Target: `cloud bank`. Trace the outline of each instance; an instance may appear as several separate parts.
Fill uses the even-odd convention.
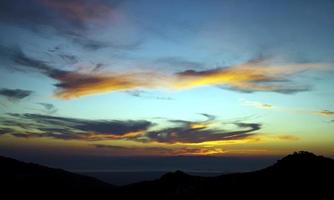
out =
[[[272,92],[290,94],[310,90],[309,86],[305,85],[299,85],[293,80],[294,76],[308,70],[323,70],[330,65],[319,63],[287,64],[274,64],[267,60],[254,60],[236,65],[200,71],[192,70],[188,70],[172,73],[163,73],[155,70],[145,71],[141,70],[121,72],[116,72],[86,69],[72,70],[73,71],[57,69],[44,61],[30,57],[17,48],[7,49],[7,57],[16,64],[18,69],[39,72],[58,82],[55,85],[56,89],[55,96],[62,99],[66,99],[77,98],[83,96],[120,91],[147,89],[181,90],[209,86],[215,86],[240,92]]]
[[[240,140],[245,139],[256,134],[255,132],[261,129],[261,124],[257,123],[234,122],[229,124],[223,124],[213,116],[205,114],[201,114],[208,120],[199,121],[169,120],[168,127],[153,130],[156,124],[155,122],[144,120],[94,120],[60,117],[38,114],[29,114],[31,113],[21,114],[9,113],[6,117],[0,118],[1,124],[0,129],[2,134],[8,134],[16,137],[31,138],[45,137],[57,139],[68,140],[100,141],[109,140],[129,140],[142,143],[149,143],[153,142],[169,144],[173,143],[194,144],[213,141],[236,140]]]

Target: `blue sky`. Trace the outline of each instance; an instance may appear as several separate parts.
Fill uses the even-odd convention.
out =
[[[330,156],[334,155],[333,117],[334,51],[334,1],[303,1],[200,1],[151,1],[147,0],[129,1],[98,0],[94,1],[78,0],[69,1],[41,0],[5,0],[0,2],[0,115],[0,149],[18,156],[24,150],[44,149],[53,154],[65,154],[58,149],[65,149],[78,155],[129,156],[176,156],[180,155],[217,156],[275,156],[302,149]]]

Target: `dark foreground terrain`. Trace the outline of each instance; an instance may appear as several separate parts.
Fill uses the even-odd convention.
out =
[[[158,180],[141,182],[124,186],[117,187],[87,176],[79,175],[59,169],[55,169],[34,164],[21,162],[10,158],[0,157],[0,189],[3,196],[13,197],[5,199],[11,199],[17,196],[39,198],[41,197],[45,199],[57,197],[59,198],[74,197],[78,198],[83,197],[90,197],[94,199],[203,199],[229,199],[241,197],[250,198],[265,198],[269,199],[282,198],[290,198],[315,197],[318,199],[332,199],[334,188],[334,160],[306,152],[299,152],[287,156],[278,161],[273,165],[258,171],[243,173],[237,173],[224,175],[213,177],[206,177],[192,176],[179,171],[168,173],[164,175]]]

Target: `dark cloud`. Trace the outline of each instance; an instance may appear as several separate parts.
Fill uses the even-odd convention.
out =
[[[9,128],[0,128],[0,135],[11,133],[13,130]]]
[[[111,121],[91,121],[88,123],[82,123],[74,127],[80,130],[96,132],[97,133],[106,134],[123,135],[127,133],[141,131],[148,129],[152,124],[151,122],[143,120],[133,121],[135,120],[122,121],[118,120],[115,120]]]
[[[1,118],[1,125],[0,130],[11,130],[12,135],[19,137],[50,137],[60,139],[96,140],[129,138],[136,136],[136,132],[144,131],[153,126],[153,123],[145,120],[127,120],[123,121],[119,120],[90,120],[73,118],[59,117],[47,115],[35,114],[19,114],[11,113],[5,118]]]
[[[39,4],[39,0],[30,0],[28,4],[26,0],[14,0],[16,1],[8,0],[2,0],[0,3],[0,18],[1,22],[5,23],[16,24],[28,27],[32,29],[36,29],[39,25],[47,25],[52,26],[55,28],[60,28],[62,24],[61,19],[58,19],[56,14],[45,9],[44,5]]]
[[[53,114],[57,112],[58,111],[56,107],[52,104],[48,103],[36,103],[39,105],[43,107],[44,108],[44,112],[48,114]]]
[[[15,89],[11,89],[3,88],[1,89],[0,90],[0,96],[4,96],[5,97],[9,100],[20,100],[29,96],[34,92],[29,90]]]
[[[204,128],[192,128],[190,125],[186,126],[182,126],[171,128],[167,128],[162,130],[156,131],[148,132],[147,137],[149,141],[155,141],[163,143],[198,143],[210,141],[234,140],[243,139],[252,136],[254,131],[260,130],[262,124],[236,124],[240,130],[234,131],[226,131],[218,129]]]
[[[212,115],[206,114],[201,114],[208,119],[204,121],[196,121],[174,120],[168,120],[175,125],[167,128],[155,131],[148,131],[145,136],[137,139],[144,142],[147,141],[155,141],[163,143],[198,143],[210,141],[233,140],[237,140],[246,138],[254,135],[254,132],[261,129],[261,124],[257,123],[239,123],[239,122],[228,124],[230,125],[234,125],[235,128],[232,130],[225,130],[220,127],[215,127],[211,125],[216,121],[216,117]]]
[[[216,116],[205,113],[200,113],[202,116],[207,117],[207,121],[212,121],[216,119]]]
[[[75,129],[79,131],[99,133],[99,134],[103,134],[122,135],[127,133],[136,131],[145,130],[153,124],[149,121],[141,120],[136,121],[132,120],[123,121],[117,120],[88,120],[73,118],[58,117],[45,115],[33,114],[24,114],[19,116],[25,119],[29,119],[35,122],[53,125],[51,124],[58,125],[71,129]]]
[[[22,71],[27,71],[38,72],[46,75],[50,77],[56,76],[63,73],[66,73],[66,71],[58,70],[51,66],[48,62],[31,57],[27,55],[18,47],[14,47],[2,46],[0,44],[0,55],[2,59],[2,60],[7,66],[7,68],[12,67],[12,69]]]
[[[153,147],[136,147],[132,146],[128,147],[123,146],[119,146],[100,144],[95,144],[94,146],[99,149],[102,149],[110,151],[110,153],[113,153],[117,155],[156,155],[163,156],[194,155],[218,155],[224,153],[224,151],[222,148],[206,147],[179,147],[175,148]]]
[[[97,144],[93,145],[97,148],[104,148],[114,150],[119,150],[128,149],[126,147],[120,146],[109,145],[99,144]]]
[[[67,32],[71,33],[80,30],[85,30],[87,27],[87,22],[96,19],[101,19],[107,14],[112,12],[113,7],[115,7],[119,1],[114,1],[98,0],[94,1],[80,0],[73,0],[69,1],[65,0],[29,0],[29,4],[24,0],[2,0],[0,3],[0,20],[5,23],[27,26],[27,28],[35,29],[42,28],[39,26],[49,26],[58,31]]]
[[[114,17],[113,12],[122,2],[121,0],[97,0],[93,1],[83,0],[73,0],[69,1],[65,0],[29,0],[29,3],[25,0],[2,0],[0,3],[0,22],[25,28],[41,35],[50,34],[50,26],[54,33],[64,38],[89,50],[95,50],[107,47],[111,47],[117,49],[126,50],[136,48],[142,43],[138,41],[130,42],[125,44],[114,41],[100,41],[87,36],[88,31],[92,31],[91,24],[102,24],[101,22],[107,19],[109,20]]]
[[[198,143],[210,141],[237,140],[242,140],[254,135],[256,131],[261,130],[261,124],[255,123],[231,123],[227,125],[231,128],[227,130],[222,129],[227,123],[214,127],[213,122],[217,123],[217,119],[211,115],[203,114],[209,119],[202,121],[169,120],[171,124],[169,127],[154,131],[150,130],[154,123],[144,120],[92,120],[52,116],[48,115],[34,114],[21,114],[9,113],[6,118],[0,118],[1,125],[0,130],[1,134],[10,134],[16,137],[30,138],[37,137],[47,137],[66,140],[78,140],[95,141],[121,139],[147,143],[148,142],[171,143]],[[234,126],[233,130],[230,126]]]

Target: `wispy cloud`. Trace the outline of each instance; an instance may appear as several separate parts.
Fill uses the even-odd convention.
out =
[[[275,139],[282,140],[291,141],[295,141],[300,140],[300,138],[296,136],[292,135],[278,135],[280,136],[276,136]]]
[[[156,59],[154,63],[160,64],[164,66],[171,67],[177,69],[189,69],[189,68],[193,69],[202,68],[204,65],[204,63],[196,62],[185,59],[181,57],[165,57],[157,59]]]
[[[53,114],[57,112],[58,110],[53,104],[47,103],[36,103],[39,105],[43,107],[44,108],[44,112],[48,114]]]
[[[203,121],[170,120],[168,128],[157,129],[153,130],[155,123],[144,120],[92,120],[36,114],[18,114],[12,113],[4,118],[0,118],[1,124],[0,129],[3,134],[9,134],[16,137],[29,138],[34,138],[45,137],[57,139],[68,140],[95,141],[114,140],[128,140],[141,143],[190,144],[200,144],[205,142],[220,141],[241,141],[255,135],[257,131],[261,129],[261,124],[257,123],[235,122],[224,124],[211,115],[201,114],[208,119]]]
[[[283,112],[295,114],[314,115],[326,117],[330,117],[334,116],[334,111],[326,110],[326,109],[318,111],[319,110],[313,109],[299,108],[289,107],[279,106],[255,101],[252,101],[244,99],[240,99],[241,104],[244,106],[248,106],[260,109],[272,110],[273,111]]]
[[[246,92],[267,91],[281,93],[290,94],[302,91],[309,90],[309,87],[304,85],[296,86],[296,83],[292,82],[292,76],[307,70],[320,70],[328,67],[329,65],[320,63],[288,64],[273,64],[268,60],[253,60],[237,65],[221,68],[201,71],[189,70],[177,74],[180,80],[174,85],[178,88],[189,88],[210,85],[215,85],[242,92]]]
[[[118,139],[134,137],[146,130],[154,124],[150,122],[143,120],[136,121],[132,120],[123,121],[117,120],[91,120],[72,118],[49,116],[51,115],[31,114],[9,114],[9,117],[1,119],[2,124],[1,129],[7,131],[8,133],[17,137],[23,137],[27,138],[34,137],[47,137],[68,140],[86,140],[90,141],[99,140]]]
[[[102,144],[95,144],[95,147],[98,148],[109,151],[119,156],[120,155],[143,155],[147,156],[148,155],[163,156],[194,155],[218,155],[223,154],[226,152],[222,149],[224,148],[210,147],[168,147],[170,148],[164,147],[145,147],[131,146],[127,147]]]
[[[145,91],[141,90],[128,90],[130,91],[126,91],[126,93],[134,97],[142,98],[147,99],[164,100],[174,100],[174,99],[170,97],[160,96],[155,96]]]
[[[80,29],[85,28],[87,22],[101,18],[112,12],[112,5],[110,2],[99,0],[93,2],[84,0],[71,0],[73,1],[59,0],[55,1],[51,0],[30,0],[28,5],[24,0],[9,1],[11,0],[3,0],[0,5],[1,17],[0,19],[4,22],[19,24],[31,27],[38,27],[38,25],[42,25],[51,26],[64,32],[69,31],[72,29]]]
[[[81,0],[73,0],[69,1],[65,0],[30,0],[28,5],[25,0],[17,0],[13,1],[9,0],[4,0],[0,2],[0,22],[31,30],[42,35],[46,31],[48,35],[51,33],[61,37],[82,47],[87,50],[95,50],[108,47],[111,47],[115,49],[127,50],[135,48],[141,45],[141,41],[137,40],[133,41],[120,41],[111,39],[107,40],[96,37],[89,33],[102,29],[105,25],[105,23],[112,24],[119,18],[119,11],[115,11],[118,6],[122,1],[116,0],[97,0],[93,1]]]
[[[323,111],[319,111],[318,114],[325,116],[334,116],[334,111],[326,110],[321,110]]]
[[[82,25],[86,23],[88,21],[90,21],[105,17],[105,15],[111,14],[112,12],[112,8],[110,4],[106,3],[106,1],[100,1],[100,0],[92,2],[91,1],[77,0],[68,1],[66,0],[56,0],[58,1],[50,0],[40,0],[36,1],[39,2],[44,6],[50,10],[51,10],[59,14],[59,17],[62,17],[69,21],[78,25]]]
[[[101,71],[96,71],[89,69],[84,69],[69,71],[57,69],[53,67],[46,62],[28,56],[19,49],[14,47],[8,54],[17,66],[21,66],[21,69],[25,69],[30,68],[31,70],[39,72],[59,82],[55,85],[57,89],[56,96],[63,99],[69,99],[89,95],[119,91],[125,91],[145,89],[156,89],[179,90],[207,86],[217,86],[241,92],[246,92],[267,91],[287,94],[291,94],[302,91],[309,90],[309,86],[299,85],[292,81],[292,77],[307,70],[321,70],[329,66],[326,64],[294,64],[276,65],[264,60],[251,61],[237,65],[227,67],[201,71],[190,70],[174,73],[164,73],[153,70],[141,70],[121,72]]]
[[[9,100],[20,100],[25,98],[29,96],[33,93],[33,91],[27,90],[17,89],[13,89],[3,88],[1,89],[0,90],[0,96],[6,97]]]
[[[254,101],[252,101],[244,99],[240,99],[241,104],[245,106],[256,107],[254,108],[263,109],[272,109],[275,107],[271,104],[265,103]]]
[[[69,72],[53,78],[61,81],[56,86],[60,89],[56,95],[61,98],[67,99],[77,97],[99,93],[103,93],[126,90],[136,90],[144,88],[153,88],[174,90],[178,90],[204,86],[222,86],[236,91],[243,92],[268,91],[280,93],[290,94],[302,91],[308,90],[308,86],[297,86],[287,78],[289,76],[308,69],[321,69],[327,65],[322,64],[296,64],[292,65],[271,67],[266,66],[246,65],[226,67],[226,68],[198,72],[194,71],[186,71],[174,74],[164,74],[152,71],[117,73],[106,73],[100,74],[96,73],[74,72]]]
[[[236,122],[227,125],[234,127],[232,129],[228,130],[223,129],[223,124],[217,127],[214,126],[215,121],[215,117],[210,115],[204,114],[204,116],[208,118],[204,121],[193,121],[171,120],[174,125],[170,127],[163,129],[155,131],[150,131],[143,137],[137,139],[140,141],[156,141],[162,143],[199,143],[212,141],[235,140],[241,140],[253,136],[255,132],[261,129],[261,124],[257,123],[244,123]]]

